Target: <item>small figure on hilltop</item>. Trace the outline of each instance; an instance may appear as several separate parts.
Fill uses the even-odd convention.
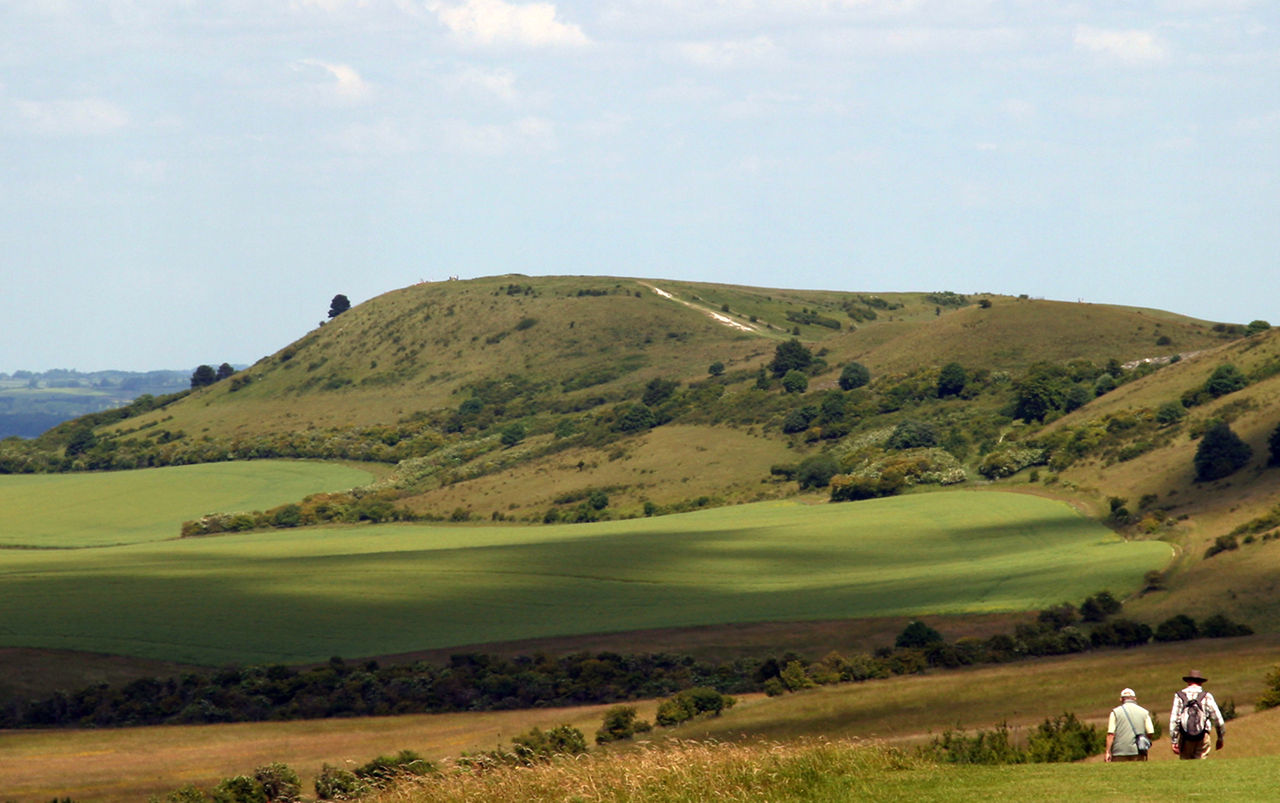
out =
[[[1130,688],[1124,688],[1120,694],[1121,704],[1110,712],[1106,740],[1105,761],[1147,761],[1149,751],[1155,731],[1149,711],[1136,703],[1136,693]]]
[[[1211,726],[1216,732],[1216,750],[1223,750],[1224,744],[1225,720],[1212,694],[1204,690],[1203,685],[1207,680],[1200,670],[1193,670],[1181,679],[1190,685],[1175,694],[1170,719],[1171,750],[1184,760],[1205,758],[1210,753],[1209,734]]]

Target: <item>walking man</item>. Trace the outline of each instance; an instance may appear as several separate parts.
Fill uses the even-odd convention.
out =
[[[1212,694],[1202,687],[1208,681],[1200,670],[1193,670],[1181,679],[1189,685],[1175,694],[1169,724],[1172,751],[1183,760],[1201,759],[1210,753],[1209,731],[1211,726],[1216,732],[1216,750],[1222,750],[1224,745],[1225,720]]]
[[[1147,761],[1149,748],[1154,737],[1154,726],[1150,716],[1150,712],[1136,703],[1136,693],[1130,688],[1124,688],[1120,694],[1121,704],[1110,712],[1106,740],[1105,761]]]

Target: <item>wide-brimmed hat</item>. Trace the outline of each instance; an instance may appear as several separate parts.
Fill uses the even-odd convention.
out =
[[[1183,676],[1182,681],[1189,683],[1196,683],[1205,682],[1207,679],[1203,673],[1198,670],[1191,670],[1187,675]]]

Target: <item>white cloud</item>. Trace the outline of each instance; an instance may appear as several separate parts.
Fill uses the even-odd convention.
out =
[[[516,45],[533,47],[550,46],[578,46],[586,44],[590,41],[578,25],[558,20],[556,5],[549,3],[512,4],[498,0],[467,0],[461,5],[449,5],[432,0],[426,6],[439,20],[457,36],[471,43],[483,45]]]
[[[1081,25],[1076,28],[1074,42],[1076,48],[1098,54],[1126,64],[1144,64],[1164,62],[1168,55],[1168,47],[1162,39],[1151,32],[1139,30],[1115,30],[1099,29]]]
[[[768,36],[758,36],[748,40],[734,41],[687,43],[681,47],[681,51],[688,60],[700,65],[721,68],[729,68],[766,60],[776,54],[779,49]]]
[[[36,134],[67,136],[86,136],[110,134],[125,128],[130,122],[129,114],[111,102],[96,98],[82,98],[71,100],[45,101],[15,100],[13,104],[15,115],[21,127]]]
[[[298,68],[308,67],[317,68],[327,74],[326,91],[330,93],[334,99],[344,103],[358,103],[367,98],[371,91],[371,87],[354,68],[344,64],[333,64],[314,59],[305,59],[295,63]]]

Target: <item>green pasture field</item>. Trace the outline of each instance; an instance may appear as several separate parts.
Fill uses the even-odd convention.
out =
[[[515,639],[721,623],[1029,610],[1109,589],[1120,595],[1136,587],[1145,571],[1165,565],[1171,549],[1161,542],[1126,542],[1063,503],[1020,494],[954,491],[842,504],[760,503],[650,519],[558,526],[391,525],[320,528],[222,536],[96,549],[0,551],[0,645],[70,649],[204,664],[320,661],[334,655],[359,657]]]
[[[311,461],[264,460],[205,464],[119,472],[0,476],[0,547],[62,548],[118,545],[176,538],[182,522],[210,513],[262,510],[297,500],[313,492],[343,490],[371,482],[371,473],[340,464]]]

